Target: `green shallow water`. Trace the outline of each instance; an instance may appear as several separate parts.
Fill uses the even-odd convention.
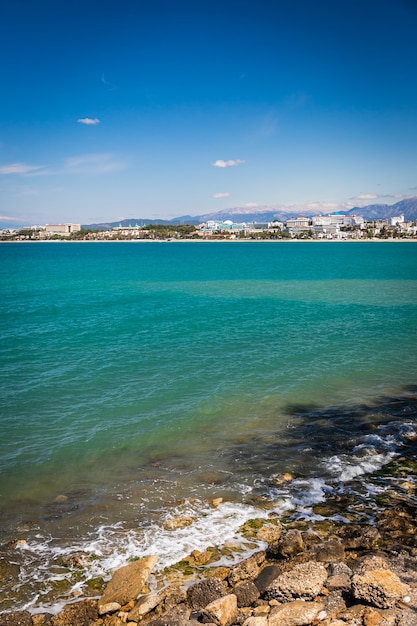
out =
[[[148,515],[178,498],[216,493],[235,499],[251,487],[251,471],[231,462],[227,451],[250,447],[251,439],[267,440],[271,433],[282,440],[282,451],[274,470],[283,471],[291,458],[292,467],[315,468],[316,458],[306,459],[304,440],[285,453],[286,432],[289,424],[288,407],[295,404],[313,408],[369,401],[382,395],[395,395],[416,382],[417,358],[417,243],[120,243],[61,243],[7,244],[0,246],[0,347],[1,397],[0,504],[5,539],[24,520],[34,520],[41,529],[45,524],[52,534],[65,533],[67,526],[82,531],[96,522],[95,511],[110,524],[132,517],[132,498]],[[59,494],[77,493],[78,506],[56,522],[45,511]],[[269,460],[263,471],[272,471]]]

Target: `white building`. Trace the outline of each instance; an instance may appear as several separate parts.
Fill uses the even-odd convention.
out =
[[[67,223],[63,224],[45,224],[45,232],[48,234],[56,234],[65,235],[69,234],[73,232],[78,232],[82,229],[80,224],[74,224]]]
[[[400,216],[395,216],[390,218],[390,225],[393,226],[395,226],[404,223],[404,215],[398,215]]]
[[[293,234],[298,234],[305,231],[309,230],[311,225],[310,219],[302,216],[297,217],[299,218],[291,218],[286,221],[286,230]]]
[[[344,227],[349,226],[363,226],[364,220],[362,216],[350,215],[336,214],[331,215],[321,215],[312,217],[312,222],[313,226],[319,226],[323,227],[334,226]]]

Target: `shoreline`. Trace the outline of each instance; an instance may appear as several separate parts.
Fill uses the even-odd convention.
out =
[[[415,423],[415,393],[411,393],[408,404],[394,399],[375,410],[376,423],[391,425],[401,414],[398,424],[403,433],[403,439],[394,457],[366,475],[360,473],[352,478],[347,478],[333,488],[324,490],[321,497],[313,499],[310,505],[297,506],[280,512],[260,495],[253,494],[243,505],[247,513],[245,522],[240,522],[235,537],[227,540],[217,526],[215,517],[209,519],[214,531],[209,544],[192,543],[188,554],[175,563],[160,566],[150,580],[148,593],[156,593],[172,584],[186,589],[197,581],[227,571],[255,551],[267,549],[269,535],[262,529],[277,525],[286,533],[294,531],[317,534],[323,542],[342,535],[348,529],[374,527],[392,511],[393,528],[384,526],[377,543],[372,546],[374,552],[385,551],[389,555],[396,550],[417,559],[417,427]],[[41,591],[42,604],[37,606],[23,591],[10,592],[8,606],[0,610],[0,624],[3,626],[1,611],[28,610],[34,616],[51,612],[56,615],[65,615],[66,607],[93,599],[98,601],[111,575],[110,569],[106,576],[94,574],[96,556],[90,551],[75,547],[58,555],[48,566],[52,577],[47,586],[52,585],[49,592],[33,589],[34,598]],[[19,558],[24,558],[28,547],[24,534],[18,533],[14,541],[0,547],[0,574],[10,590],[14,589],[19,576]],[[171,541],[175,543],[177,537],[190,533],[196,520],[191,516],[189,507],[170,513],[165,522]],[[155,552],[151,545],[141,553],[125,551],[117,567],[124,566]],[[213,498],[205,503],[211,510],[227,517],[228,503],[221,498]],[[298,479],[287,473],[273,476],[273,483],[279,490],[296,483]],[[395,522],[399,513],[402,519],[413,520],[399,535]],[[377,436],[376,425],[364,423],[365,431]],[[363,477],[370,489],[365,488]],[[390,438],[391,429],[385,433]],[[255,502],[257,510],[253,518]],[[413,513],[401,513],[402,509]]]
[[[388,490],[376,509],[375,502],[369,501],[367,510],[363,509],[363,500],[356,501],[350,496],[343,501],[339,496],[331,496],[314,507],[315,520],[292,519],[288,516],[272,515],[266,511],[263,517],[248,519],[239,529],[247,544],[246,555],[236,546],[223,544],[220,536],[218,545],[208,546],[205,551],[194,550],[179,562],[152,575],[138,596],[139,600],[132,598],[128,604],[105,600],[114,578],[92,580],[88,592],[81,598],[75,594],[58,612],[36,611],[29,612],[23,608],[10,609],[0,614],[0,626],[20,624],[27,626],[60,626],[103,625],[147,623],[163,626],[155,620],[163,619],[165,598],[175,590],[176,601],[168,605],[171,611],[187,605],[190,589],[207,586],[207,582],[220,580],[227,590],[227,595],[239,593],[241,583],[256,582],[263,570],[287,575],[307,562],[310,567],[326,567],[330,575],[338,563],[339,570],[348,567],[352,581],[357,567],[368,560],[379,559],[378,567],[394,578],[400,589],[398,595],[383,602],[370,598],[353,597],[350,601],[340,605],[332,619],[346,618],[353,611],[363,616],[372,607],[375,616],[384,617],[395,615],[403,626],[412,626],[417,604],[417,582],[415,578],[415,568],[417,564],[417,502],[411,485],[401,493],[396,493],[398,480],[404,481],[406,471],[416,474],[417,460],[402,455],[376,473],[375,478],[389,481],[394,491]],[[244,604],[239,611],[246,617],[263,615],[267,619],[264,626],[273,625],[272,618],[279,605],[295,611],[297,596],[273,601],[272,592],[258,594],[256,601]],[[338,593],[345,598],[350,582],[345,578],[340,586],[324,582],[324,590],[317,591],[311,601],[325,605],[320,621],[302,622],[333,626],[333,622],[327,618],[332,605],[325,604]],[[88,555],[77,552],[62,560],[61,567],[72,573],[81,572],[88,562]],[[177,519],[173,526],[173,532],[183,527],[185,520]],[[133,568],[138,561],[133,560],[125,563],[120,570]],[[157,555],[138,558],[140,562],[157,559]],[[87,609],[88,617],[73,619],[73,615],[82,615]],[[341,520],[341,511],[352,518]],[[212,501],[212,507],[221,506],[220,502]],[[228,625],[244,623],[237,619]],[[355,519],[355,508],[362,520]],[[376,625],[386,625],[383,621],[375,621]],[[245,572],[240,580],[237,571]],[[184,617],[184,626],[190,617]],[[178,623],[166,620],[164,624]]]
[[[417,238],[361,239],[295,239],[263,239],[218,239],[214,240],[204,239],[162,239],[158,240],[142,239],[130,239],[122,240],[118,239],[112,240],[111,239],[105,240],[98,239],[90,240],[16,240],[9,241],[5,240],[0,240],[0,244],[28,244],[32,243],[39,244],[52,244],[56,243],[60,244],[69,243],[67,244],[80,243],[86,244],[105,243],[145,243],[149,244],[154,243],[201,243],[205,244],[216,243],[231,243],[260,244],[283,244],[294,243],[301,244],[305,243],[312,244],[316,243],[320,244],[339,243],[356,243],[360,244],[369,243],[417,243]]]

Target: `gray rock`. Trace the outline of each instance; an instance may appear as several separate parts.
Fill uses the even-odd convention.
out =
[[[148,622],[147,621],[147,626],[190,626],[190,611],[181,606],[180,608],[175,608],[161,616]]]
[[[346,549],[351,550],[368,550],[372,549],[376,546],[379,536],[378,530],[375,527],[367,525],[346,525],[341,528],[338,533]]]
[[[324,605],[320,602],[308,602],[301,600],[297,600],[272,609],[268,619],[268,626],[310,626],[318,617],[321,612],[324,611]]]
[[[265,592],[266,588],[279,576],[281,572],[281,568],[275,565],[265,566],[256,578],[254,582],[261,594]]]
[[[187,592],[182,588],[175,585],[167,587],[165,595],[164,607],[167,612],[179,604],[186,602],[187,598]]]
[[[270,543],[268,547],[268,553],[273,557],[283,558],[288,559],[303,552],[305,548],[302,536],[299,530],[291,529],[278,541]]]
[[[237,603],[238,607],[248,607],[255,603],[259,597],[260,593],[256,585],[251,581],[245,581],[247,582],[240,583],[234,587],[233,592],[237,598]]]
[[[190,586],[187,591],[187,598],[190,605],[193,610],[198,610],[202,609],[215,600],[226,595],[226,591],[225,586],[222,580],[216,577],[212,577],[198,582]]]
[[[315,558],[317,561],[326,562],[335,562],[343,560],[345,556],[345,551],[343,545],[340,541],[336,540],[328,540],[316,546],[314,550]]]
[[[338,618],[342,616],[346,610],[346,603],[344,599],[341,591],[330,591],[328,595],[323,598],[323,601],[328,618],[334,619]]]
[[[313,561],[300,564],[278,576],[268,587],[265,593],[265,597],[269,600],[275,599],[281,601],[290,601],[297,598],[313,599],[320,593],[327,578],[327,573],[326,568],[322,565]]]
[[[261,565],[265,562],[266,556],[265,551],[259,551],[239,563],[235,566],[231,568],[228,578],[231,585],[233,586],[242,581],[255,579],[259,573]]]
[[[329,564],[327,568],[327,569],[329,576],[333,576],[344,575],[348,576],[349,578],[353,575],[353,571],[352,570],[346,563],[342,562],[334,562]]]

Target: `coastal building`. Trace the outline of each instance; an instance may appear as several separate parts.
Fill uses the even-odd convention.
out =
[[[390,218],[390,226],[397,226],[403,223],[404,223],[404,215],[400,215],[398,216],[394,216]]]
[[[330,215],[320,215],[312,217],[312,225],[315,226],[327,227],[334,226],[344,227],[363,226],[364,220],[362,216],[351,215],[335,214]]]
[[[287,220],[285,226],[287,231],[292,234],[296,235],[309,230],[311,225],[310,219],[302,216],[295,218],[291,218]]]
[[[220,221],[210,220],[206,222],[199,225],[198,230],[200,235],[205,236],[213,236],[217,234],[224,234],[228,233],[234,235],[245,232],[246,227],[246,223],[235,223],[230,220]]]
[[[65,223],[66,224],[45,224],[45,232],[48,234],[67,235],[74,232],[78,232],[82,229],[80,224]]]

